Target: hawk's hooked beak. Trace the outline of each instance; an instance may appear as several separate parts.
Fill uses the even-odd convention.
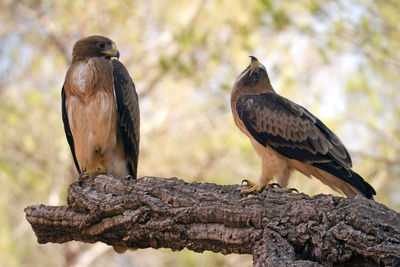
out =
[[[250,74],[252,74],[253,70],[257,67],[261,65],[261,64],[256,57],[252,56],[248,56],[251,58],[250,69]]]
[[[111,49],[101,52],[111,57],[117,57],[119,60],[120,54],[115,45],[116,44],[113,44]]]

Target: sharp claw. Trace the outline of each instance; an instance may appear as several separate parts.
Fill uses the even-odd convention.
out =
[[[246,183],[247,186],[251,186],[252,187],[257,185],[257,184],[249,180],[245,179],[243,181],[242,179],[242,184],[245,183]]]
[[[281,186],[277,183],[272,183],[267,185],[270,187],[273,188],[281,188]]]
[[[288,192],[291,193],[295,192],[298,193],[300,192],[295,188],[288,188]]]

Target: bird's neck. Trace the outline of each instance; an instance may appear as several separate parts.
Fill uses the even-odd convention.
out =
[[[240,86],[236,83],[235,83],[232,90],[231,95],[231,102],[236,102],[236,101],[240,96],[245,95],[257,95],[267,93],[269,92],[276,93],[271,84],[269,83],[261,84],[257,86],[253,87],[244,86]]]

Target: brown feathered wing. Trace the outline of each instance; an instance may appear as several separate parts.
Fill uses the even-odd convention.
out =
[[[301,106],[289,100],[274,93],[266,93],[258,95],[245,95],[240,97],[236,104],[236,109],[239,117],[243,122],[249,132],[258,142],[264,146],[268,145],[284,156],[316,167],[325,171],[346,182],[358,190],[364,195],[369,198],[376,194],[374,189],[360,176],[350,169],[352,165],[351,157],[339,138],[318,119],[307,110]]]
[[[69,123],[66,107],[66,96],[64,87],[63,85],[61,93],[62,101],[62,117],[64,125],[65,134],[73,156],[74,163],[79,174],[80,173],[81,173],[80,167],[78,161],[76,157],[75,150],[74,142],[72,134]]]
[[[118,114],[118,122],[123,139],[126,156],[130,175],[136,178],[137,176],[137,170],[139,150],[140,130],[140,116],[138,100],[138,96],[136,92],[135,86],[128,72],[122,63],[117,60],[112,60],[113,71],[114,85]]]

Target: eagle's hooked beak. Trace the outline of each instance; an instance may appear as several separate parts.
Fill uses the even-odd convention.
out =
[[[252,74],[253,70],[261,64],[256,57],[252,56],[248,56],[251,58],[250,69],[250,74]]]
[[[119,51],[118,51],[116,46],[114,45],[116,44],[112,44],[112,48],[108,50],[101,52],[111,57],[115,57],[119,59],[120,55]]]

